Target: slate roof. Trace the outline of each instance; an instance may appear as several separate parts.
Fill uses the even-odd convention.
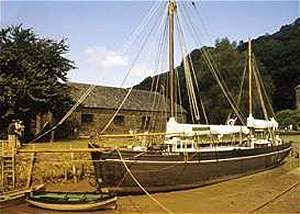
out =
[[[123,100],[127,93],[129,89],[119,88],[113,87],[101,86],[97,85],[95,88],[82,104],[83,107],[90,108],[115,109],[117,109]],[[131,93],[123,105],[122,110],[128,110],[151,111],[165,111],[165,110],[169,111],[169,103],[166,108],[164,98],[161,94],[153,92],[142,90],[133,89]],[[72,97],[77,100],[83,95],[90,85],[81,83],[69,82],[68,84],[71,88],[72,93]],[[187,112],[184,108],[177,104],[177,111],[181,111],[185,113]],[[153,109],[154,98],[156,102],[156,104]]]

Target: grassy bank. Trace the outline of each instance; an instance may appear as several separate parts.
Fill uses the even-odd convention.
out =
[[[300,135],[282,135],[282,138],[286,141],[293,141],[295,143],[300,144]]]
[[[53,153],[49,154],[45,153],[39,153],[35,155],[34,162],[32,170],[32,184],[49,183],[64,182],[70,180],[77,181],[87,177],[92,177],[93,173],[93,168],[91,160],[91,157],[89,153]],[[21,154],[16,156],[16,177],[18,186],[24,186],[27,182],[30,175],[32,163],[32,158],[31,154]],[[55,148],[59,147],[58,143]],[[62,147],[65,145],[60,145]]]

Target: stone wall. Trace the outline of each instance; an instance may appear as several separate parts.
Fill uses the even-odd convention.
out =
[[[108,134],[116,133],[121,134],[127,134],[131,131],[140,132],[138,133],[144,132],[149,130],[152,132],[164,132],[166,127],[166,112],[154,112],[126,110],[121,110],[117,115],[118,118],[112,121],[111,125],[110,125],[105,133]],[[116,110],[112,109],[86,108],[78,109],[70,119],[76,123],[78,127],[78,135],[87,135],[85,136],[93,135],[97,132],[101,131],[111,119]],[[187,118],[186,114],[179,114],[178,122],[186,122]],[[147,125],[145,120],[149,120]]]

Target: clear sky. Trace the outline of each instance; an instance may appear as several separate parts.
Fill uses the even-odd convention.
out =
[[[1,28],[10,25],[21,25],[32,28],[38,35],[58,40],[66,38],[70,48],[70,53],[68,57],[74,60],[77,68],[69,73],[70,81],[120,86],[122,81],[135,58],[142,43],[137,41],[146,38],[150,31],[144,30],[148,27],[160,29],[160,20],[153,18],[152,23],[146,23],[140,34],[134,32],[151,9],[163,3],[160,2],[144,1],[20,1],[1,1]],[[291,23],[300,15],[299,1],[285,1],[194,1],[198,12],[189,15],[197,20],[194,23],[199,30],[202,43],[208,45],[213,45],[216,39],[227,37],[232,41],[246,40],[249,36],[253,38],[269,33],[270,34],[280,29],[280,26]],[[138,59],[135,68],[131,70],[125,86],[137,83],[147,76],[152,75],[155,69],[150,60],[158,51],[157,47],[150,39],[147,45],[142,52],[146,57]],[[198,48],[200,44],[189,43],[189,49]],[[194,9],[191,2],[186,2],[190,10]],[[180,63],[180,57],[177,56],[176,64]],[[133,39],[135,35],[141,35],[137,40]],[[160,38],[158,34],[151,39]]]

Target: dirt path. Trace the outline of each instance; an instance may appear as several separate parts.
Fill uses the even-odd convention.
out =
[[[166,193],[153,194],[154,197],[166,207],[174,213],[248,213],[254,210],[261,205],[273,198],[281,192],[299,181],[300,177],[299,159],[292,158],[288,158],[285,164],[279,167],[267,171],[244,177],[204,187],[189,190]],[[165,212],[145,195],[139,196],[127,196],[118,198],[118,211],[101,211],[93,212],[93,214],[104,213],[104,214],[117,213],[161,213]],[[257,213],[300,213],[300,185],[297,186],[260,209]],[[25,203],[17,206],[0,210],[0,214],[4,213],[6,214],[13,213],[18,214],[29,213],[34,214],[38,213],[49,214],[56,214],[61,212],[48,211],[32,207]],[[49,186],[48,188],[53,190],[58,189],[69,188],[77,191],[89,184],[86,182],[77,186],[71,185]]]

